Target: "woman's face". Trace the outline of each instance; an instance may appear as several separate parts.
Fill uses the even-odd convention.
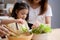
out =
[[[38,3],[42,0],[33,0],[34,3]]]
[[[26,18],[28,13],[28,9],[23,9],[17,12],[17,17],[20,18],[25,19]]]

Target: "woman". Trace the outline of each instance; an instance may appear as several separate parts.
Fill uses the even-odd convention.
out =
[[[33,24],[35,25],[35,26],[39,24],[35,22],[38,21],[39,23],[43,23],[48,24],[51,26],[51,21],[52,11],[50,5],[48,4],[48,0],[26,0],[26,4],[27,2],[29,6],[29,18],[28,22],[30,29]]]

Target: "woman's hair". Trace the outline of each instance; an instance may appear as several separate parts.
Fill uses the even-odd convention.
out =
[[[26,3],[22,2],[17,2],[16,4],[15,2],[14,8],[13,8],[11,16],[15,18],[16,19],[17,19],[17,15],[16,10],[19,11],[23,9],[28,9],[29,11],[29,7]],[[27,16],[26,21],[28,18],[28,13]]]
[[[41,9],[39,10],[41,10],[39,14],[40,15],[44,14],[46,12],[47,8],[48,0],[42,0],[38,3],[41,5]],[[28,2],[33,3],[33,0],[28,0]]]

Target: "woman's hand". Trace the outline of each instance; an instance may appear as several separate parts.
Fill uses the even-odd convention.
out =
[[[41,22],[37,21],[33,24],[32,28],[36,28],[39,27],[40,23]]]
[[[15,36],[16,34],[10,31],[6,28],[2,26],[0,26],[0,35],[1,37],[7,35],[7,36],[11,35]]]
[[[21,24],[25,23],[25,20],[21,19],[16,19],[17,24],[18,23],[22,23]]]
[[[9,31],[5,28],[1,26],[0,27],[0,35],[1,37],[5,35],[8,35],[9,33]]]

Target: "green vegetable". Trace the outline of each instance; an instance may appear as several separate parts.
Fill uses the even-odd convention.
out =
[[[51,27],[45,24],[40,24],[38,28],[36,28],[32,29],[31,33],[38,34],[46,33],[51,32]]]
[[[45,34],[46,33],[51,32],[51,26],[50,28],[47,24],[45,28],[44,29]]]
[[[28,31],[27,27],[23,26],[21,26],[20,31],[22,33],[28,32]]]

